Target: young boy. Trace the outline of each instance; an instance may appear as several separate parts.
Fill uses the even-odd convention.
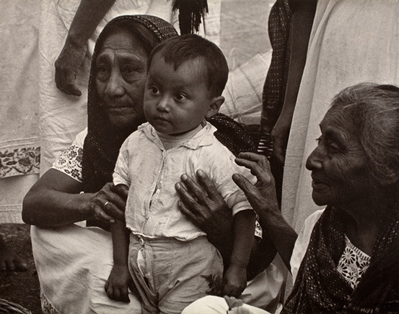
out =
[[[216,114],[224,101],[222,94],[228,75],[228,67],[224,55],[216,45],[198,35],[185,35],[164,41],[155,48],[149,58],[144,100],[144,113],[148,122],[140,126],[138,130],[129,136],[121,147],[114,174],[114,184],[124,184],[130,186],[125,215],[126,224],[116,221],[112,227],[114,251],[114,266],[106,285],[107,295],[113,299],[128,301],[127,286],[130,280],[129,270],[142,301],[143,313],[180,313],[186,306],[207,293],[209,278],[223,278],[223,263],[218,251],[207,239],[205,233],[190,222],[179,210],[175,186],[184,172],[194,177],[196,169],[203,169],[216,183],[219,191],[234,215],[234,245],[228,268],[224,276],[225,292],[238,297],[246,286],[246,269],[254,236],[255,215],[244,194],[234,183],[231,177],[233,173],[241,173],[254,182],[254,177],[245,169],[236,165],[234,155],[218,141],[213,134],[217,130],[204,119]]]

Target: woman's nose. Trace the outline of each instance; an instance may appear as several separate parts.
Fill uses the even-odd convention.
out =
[[[122,96],[125,92],[125,90],[123,84],[123,79],[121,75],[116,71],[112,71],[107,83],[106,89],[106,93],[110,96]]]
[[[309,170],[321,169],[322,167],[322,159],[323,153],[321,147],[320,149],[320,145],[318,145],[311,153],[307,159],[306,164],[306,168]]]

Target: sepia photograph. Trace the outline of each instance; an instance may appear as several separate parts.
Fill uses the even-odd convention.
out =
[[[399,0],[0,0],[0,216],[0,313],[47,314],[246,314],[399,313]]]

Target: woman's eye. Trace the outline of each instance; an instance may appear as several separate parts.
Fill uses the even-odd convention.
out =
[[[332,142],[328,142],[327,145],[329,153],[336,153],[340,152],[340,148],[336,143]]]
[[[97,68],[97,75],[96,75],[99,80],[105,80],[107,79],[109,75],[109,71],[107,67],[105,66],[100,66],[98,67]]]
[[[128,76],[130,76],[136,73],[137,72],[135,68],[130,66],[127,66],[123,68],[122,71],[123,75]]]

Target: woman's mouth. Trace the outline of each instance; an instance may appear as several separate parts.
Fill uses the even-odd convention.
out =
[[[322,181],[316,178],[312,177],[312,187],[315,188],[319,187],[323,185],[324,185],[326,184]]]
[[[130,106],[121,106],[117,107],[106,107],[106,111],[110,114],[126,114],[130,113],[134,111],[135,112],[134,108]]]

